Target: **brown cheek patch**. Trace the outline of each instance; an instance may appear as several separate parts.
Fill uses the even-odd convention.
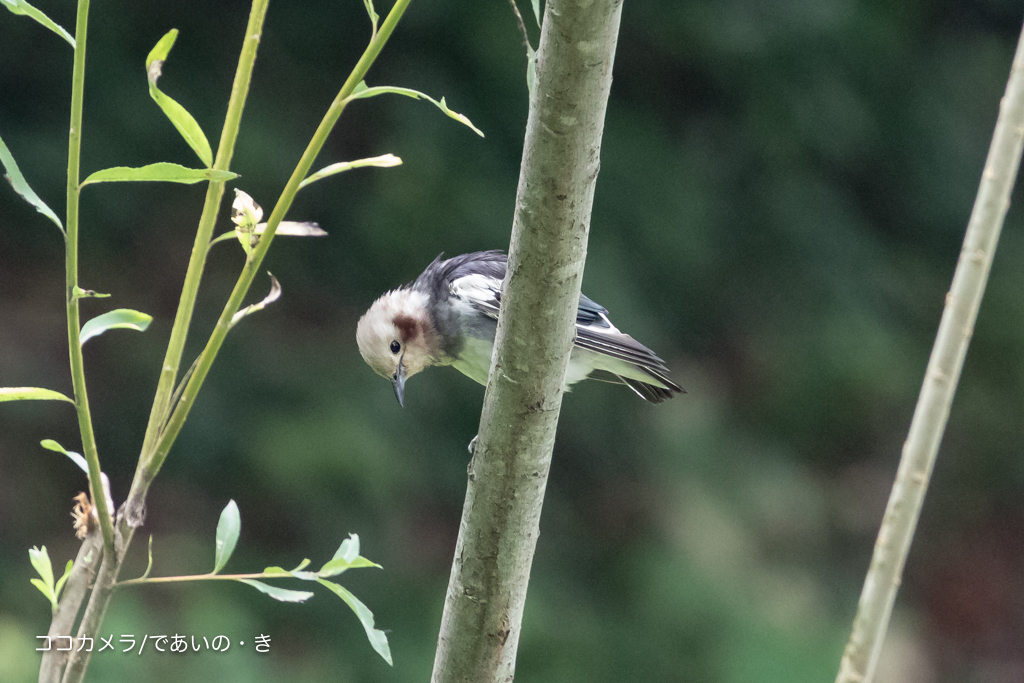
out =
[[[412,318],[408,316],[397,316],[394,320],[394,325],[398,328],[403,343],[408,343],[410,339],[414,338],[417,333],[417,322]]]

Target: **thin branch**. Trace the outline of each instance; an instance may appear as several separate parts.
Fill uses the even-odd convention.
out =
[[[95,637],[112,594],[112,590],[121,562],[114,552],[104,552],[91,594],[77,634],[79,641],[86,637]],[[91,655],[91,651],[77,650],[70,653],[68,663],[62,679],[62,683],[82,683]]]
[[[224,182],[209,182],[207,191],[181,295],[159,379],[129,500],[133,503],[126,507],[127,516],[132,524],[141,524],[143,511],[138,493],[149,487],[142,476],[157,444],[174,403],[172,397],[208,252],[211,245],[211,239],[225,189]],[[268,0],[254,2],[238,63],[215,161],[212,168],[216,170],[229,170],[250,84]],[[257,15],[259,19],[258,25],[252,22]]]
[[[101,470],[87,392],[80,335],[80,298],[72,296],[78,286],[79,181],[82,122],[89,0],[78,0],[71,105],[66,197],[67,203],[66,226],[66,310],[70,365],[83,452],[89,468],[89,481],[93,504],[96,508],[105,549],[113,553],[114,545],[113,522],[102,487]]]
[[[523,37],[523,45],[528,48],[531,47],[529,37],[524,22],[515,0],[509,0],[513,11],[516,18],[519,29]]]
[[[291,206],[299,186],[308,173],[327,138],[347,104],[348,99],[374,62],[411,0],[397,0],[389,13],[329,108],[286,185],[268,220],[267,225],[256,247],[249,256],[245,265],[189,380],[163,431],[151,457],[141,464],[136,477],[140,491],[146,487],[159,470],[184,423],[231,326],[231,320],[240,307],[274,238],[277,228]],[[137,488],[133,482],[133,493]]]
[[[116,587],[161,583],[171,583],[213,580],[229,580],[236,581],[244,579],[282,579],[297,578],[289,573],[271,572],[273,573],[261,572],[257,573],[237,574],[209,574],[138,578],[117,582]]]
[[[485,395],[478,440],[470,466],[466,500],[441,625],[432,679],[435,683],[494,682],[512,680],[526,594],[572,340],[586,252],[590,218],[621,9],[621,0],[550,0],[542,25],[536,86],[532,92],[508,263],[491,371]]]
[[[836,683],[870,683],[873,678],[904,567],[975,323],[1020,162],[1024,135],[1024,36],[1023,32],[1015,56],[959,260],[945,306],[895,481],[875,546],[870,568],[866,577],[851,635],[842,658]]]
[[[110,601],[126,550],[130,544],[136,527],[141,523],[145,507],[145,497],[149,481],[140,489],[135,486],[140,480],[141,465],[145,458],[146,452],[144,448],[129,498],[124,507],[125,513],[120,516],[118,527],[112,531],[111,543],[105,544],[110,549],[103,553],[102,560],[92,591],[78,630],[78,637],[93,637],[101,624]],[[269,0],[254,0],[250,14],[227,118],[240,117]],[[89,653],[76,651],[71,654],[62,679],[63,683],[82,683],[89,660]],[[225,143],[233,147],[237,131],[237,120],[233,130],[226,123],[217,162],[222,162]],[[96,498],[104,502],[99,514],[102,523],[104,517],[105,497],[101,491]],[[84,34],[80,34],[78,44],[84,49]],[[245,87],[240,88],[237,79],[244,77]],[[51,683],[57,678],[41,679],[41,683],[45,680]],[[74,175],[77,184],[77,161]],[[226,158],[230,160],[230,151],[226,151]],[[80,0],[80,3],[88,4],[88,0]],[[72,173],[69,167],[69,184]],[[208,245],[209,239],[208,235],[204,245]],[[208,204],[211,199],[208,192]]]
[[[57,611],[55,612],[48,632],[51,642],[58,636],[68,636],[72,631],[77,616],[103,555],[103,547],[102,536],[98,529],[94,529],[81,545],[70,576],[64,588]],[[43,654],[39,676],[39,682],[60,681],[70,652],[52,648]]]

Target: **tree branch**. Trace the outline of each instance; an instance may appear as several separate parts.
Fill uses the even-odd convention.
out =
[[[843,655],[836,683],[868,683],[872,680],[913,536],[977,316],[1020,162],[1024,137],[1024,36],[1023,32],[1017,49],[957,267],[954,275],[888,504],[876,542],[870,568],[866,577],[851,635]]]
[[[537,81],[530,108],[507,271],[491,369],[474,456],[470,464],[468,489],[442,621],[432,680],[437,683],[507,681],[513,676],[522,616],[570,351],[585,259],[590,218],[621,9],[621,0],[548,0],[537,61]]]
[[[48,633],[52,644],[60,636],[67,636],[71,633],[77,616],[103,555],[103,540],[101,531],[96,527],[86,538],[82,544],[75,560],[71,575],[65,585],[58,608],[54,613]],[[40,668],[39,679],[40,683],[60,681],[70,653],[52,646],[50,650],[44,652]]]

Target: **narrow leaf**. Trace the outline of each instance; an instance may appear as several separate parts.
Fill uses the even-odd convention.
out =
[[[162,37],[150,52],[146,60],[146,66],[150,95],[189,145],[208,169],[213,163],[212,151],[207,138],[193,116],[180,104],[157,88],[157,82],[162,74],[162,67],[178,35],[177,29],[173,29]]]
[[[80,454],[76,452],[66,450],[56,441],[50,439],[46,439],[39,442],[43,448],[66,455],[88,475],[89,470],[88,465],[84,457]]]
[[[42,12],[24,0],[0,0],[0,4],[2,4],[14,14],[19,15],[28,16],[63,38],[74,48],[76,44],[73,36],[60,26],[54,22]]]
[[[231,321],[230,326],[232,327],[236,324],[243,318],[264,308],[281,297],[282,289],[278,281],[272,274],[267,272],[271,279],[271,289],[269,294],[260,302],[249,306],[235,313]]]
[[[149,88],[151,97],[159,106],[184,139],[195,152],[206,167],[212,166],[213,160],[212,150],[207,138],[195,118],[181,105],[175,100],[158,89],[152,82]]]
[[[80,335],[80,344],[84,345],[88,340],[99,335],[111,329],[133,329],[141,332],[147,329],[152,320],[152,316],[130,309],[116,309],[90,320],[82,327]]]
[[[274,566],[266,567],[263,571],[264,576],[283,577],[292,577],[304,580],[312,581],[317,579],[317,573],[311,572],[301,571],[310,563],[310,559],[305,559],[294,569],[289,571],[279,566]]]
[[[274,235],[281,236],[321,237],[329,234],[324,230],[315,222],[303,222],[281,221]],[[256,235],[262,235],[265,231],[267,227],[267,223],[260,223],[255,226],[254,231]]]
[[[54,591],[54,596],[59,599],[59,597],[64,585],[70,576],[74,565],[74,561],[69,559],[65,567],[64,573],[56,583]]]
[[[380,565],[360,556],[355,558],[351,561],[345,558],[337,558],[325,563],[317,573],[320,578],[327,578],[338,575],[349,569],[371,567],[382,568]]]
[[[221,513],[217,528],[216,540],[215,566],[213,573],[218,573],[224,567],[234,550],[240,533],[240,514],[236,503],[232,498]]]
[[[85,290],[76,285],[72,289],[72,299],[74,300],[84,298],[108,298],[112,295],[103,293],[99,293],[93,290]]]
[[[46,586],[50,589],[51,595],[54,582],[51,560],[48,555],[45,545],[40,548],[33,547],[29,551],[30,559],[31,563],[41,577]]]
[[[531,0],[532,7],[538,27],[542,26],[541,25],[541,19],[540,0]]]
[[[348,538],[343,541],[331,560],[342,558],[349,562],[353,561],[359,555],[360,549],[360,542],[357,534],[350,534]]]
[[[19,387],[15,388],[0,388],[0,402],[8,401],[31,400],[61,400],[74,403],[72,399],[58,392],[40,388]]]
[[[369,98],[384,94],[398,94],[417,99],[423,98],[432,103],[444,112],[448,116],[470,128],[480,136],[484,137],[483,132],[476,128],[467,117],[448,108],[444,97],[439,101],[433,99],[422,92],[407,88],[388,86],[378,86],[376,87],[356,88],[347,99],[352,100]]]
[[[288,571],[279,566],[269,566],[264,569],[262,573],[265,575],[279,576],[286,577],[291,576],[291,572]]]
[[[12,186],[14,190],[41,213],[52,221],[63,233],[64,229],[61,220],[31,188],[25,179],[12,155],[2,139],[0,139],[0,160],[6,172],[5,177]],[[0,0],[0,2],[7,2],[7,0]]]
[[[321,237],[329,235],[317,223],[311,222],[301,222],[283,221],[279,224],[275,234],[277,236]],[[236,238],[238,234],[234,231],[224,233],[210,241],[211,245],[227,240]],[[262,235],[267,227],[267,223],[260,223],[255,226],[254,231],[255,235]]]
[[[144,579],[148,577],[152,568],[153,564],[153,556],[152,552],[153,546],[153,538],[152,533],[149,538],[148,551],[148,560],[147,567],[144,573],[139,579]]]
[[[188,168],[180,165],[166,162],[160,162],[140,167],[114,167],[95,172],[89,176],[81,183],[82,187],[91,184],[105,182],[128,182],[145,181],[172,182],[186,184],[192,184],[204,181],[227,181],[239,177],[235,173],[227,171]]]
[[[345,588],[333,582],[318,578],[319,583],[325,586],[337,595],[350,607],[362,624],[371,645],[374,649],[388,664],[393,666],[393,663],[386,634],[382,630],[376,629],[372,612],[357,598]]]
[[[154,62],[164,62],[173,46],[179,33],[177,29],[172,29],[162,37],[151,50],[146,59],[146,64],[147,72],[149,72]],[[154,78],[151,74],[150,81],[153,82],[159,77],[159,74]]]
[[[277,587],[258,581],[250,579],[239,579],[240,582],[251,586],[273,598],[277,601],[299,603],[304,602],[315,595],[312,592],[287,589]]]
[[[402,160],[398,157],[392,154],[386,154],[377,157],[367,158],[349,162],[341,162],[330,165],[312,174],[300,183],[299,188],[300,189],[326,177],[353,169],[364,167],[379,167],[384,168],[397,166],[402,164]]]

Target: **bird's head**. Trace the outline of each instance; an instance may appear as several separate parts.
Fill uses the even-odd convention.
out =
[[[424,293],[409,289],[400,289],[388,293],[379,298],[359,320],[356,335],[360,353],[369,366],[378,374],[392,381],[400,405],[404,405],[404,388],[406,380],[437,361],[437,336],[427,310],[428,296]]]

